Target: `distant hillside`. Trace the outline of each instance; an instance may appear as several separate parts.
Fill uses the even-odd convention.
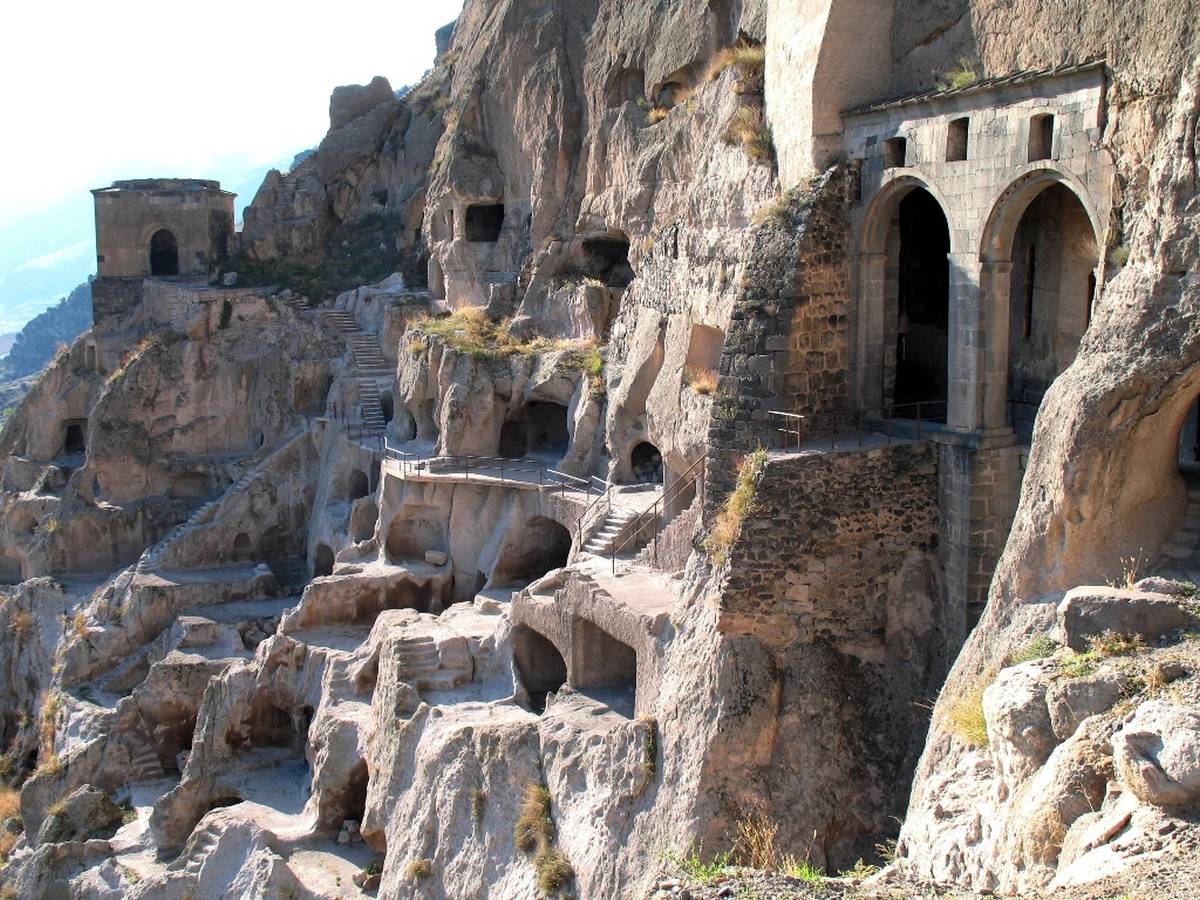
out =
[[[0,362],[0,380],[9,381],[22,378],[40,371],[50,361],[59,345],[69,344],[80,334],[90,328],[92,320],[91,289],[89,282],[80,285],[57,304],[29,321],[16,337],[8,353]]]
[[[0,358],[6,355],[12,347],[16,337],[15,333],[9,334],[0,334]]]

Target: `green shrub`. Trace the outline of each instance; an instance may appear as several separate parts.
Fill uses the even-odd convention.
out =
[[[746,517],[755,511],[757,504],[757,482],[766,462],[767,454],[765,449],[760,448],[744,458],[740,466],[734,489],[727,498],[713,525],[712,529],[705,543],[714,565],[720,565],[725,561]]]
[[[1061,647],[1059,643],[1048,635],[1039,635],[1031,640],[1010,656],[1010,665],[1016,665],[1022,663],[1045,658],[1055,655]]]
[[[824,877],[824,872],[813,864],[807,859],[802,860],[790,855],[785,857],[780,867],[780,872],[788,877],[811,883],[820,882]]]
[[[694,881],[702,885],[708,885],[727,874],[732,866],[732,853],[728,852],[718,854],[707,860],[704,859],[702,845],[694,845],[685,855],[672,852],[665,855],[665,860]]]
[[[974,64],[971,60],[961,56],[955,68],[943,72],[937,82],[937,88],[942,91],[960,90],[975,84],[979,77]]]

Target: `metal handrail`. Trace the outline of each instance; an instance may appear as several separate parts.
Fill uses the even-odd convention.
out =
[[[882,433],[887,439],[889,445],[898,437],[896,422],[914,422],[916,440],[921,440],[923,427],[927,430],[930,424],[944,422],[948,402],[944,399],[914,402],[854,410],[807,414],[776,410],[767,411],[769,416],[782,422],[772,430],[785,437],[781,450],[788,452],[801,452],[806,438],[817,441],[823,433],[828,436],[830,450],[835,449],[838,438],[857,438],[858,446],[863,446],[865,435]],[[821,449],[819,442],[810,449]]]
[[[702,456],[680,475],[671,488],[667,490],[650,506],[624,527],[613,540],[610,551],[610,561],[615,574],[617,555],[629,545],[648,524],[649,517],[653,516],[655,530],[654,535],[654,558],[657,563],[657,548],[662,514],[668,503],[673,503],[687,488],[699,483],[703,492],[703,480],[706,468],[706,457]]]
[[[472,469],[499,469],[499,482],[518,481],[523,484],[530,483],[523,479],[509,479],[509,472],[536,473],[538,486],[556,488],[564,495],[568,489],[583,492],[589,498],[595,493],[601,493],[608,490],[609,485],[593,476],[581,477],[568,474],[552,468],[546,463],[536,460],[466,454],[446,455],[427,455],[411,453],[393,446],[384,439],[382,452],[386,457],[401,462],[406,474],[410,470],[432,472],[449,468],[462,468],[464,479],[469,481]]]
[[[586,524],[595,511],[599,510],[601,503],[605,504],[602,517],[597,520],[603,522],[611,508],[611,495],[616,485],[610,483],[584,510],[576,520],[577,543],[581,548],[584,542],[585,532],[587,528]]]

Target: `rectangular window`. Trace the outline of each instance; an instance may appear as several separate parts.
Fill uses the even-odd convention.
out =
[[[1055,115],[1051,114],[1040,114],[1032,117],[1030,122],[1028,156],[1030,162],[1052,158],[1053,150],[1053,140]]]
[[[884,141],[884,154],[885,168],[896,168],[906,166],[907,142],[905,138],[901,137],[896,137]]]
[[[948,127],[946,157],[946,161],[965,161],[968,157],[968,141],[969,119],[965,117],[950,121]]]
[[[1034,245],[1030,245],[1027,254],[1024,287],[1024,299],[1022,333],[1023,340],[1027,341],[1031,340],[1033,327],[1033,314],[1036,267],[1036,249]]]

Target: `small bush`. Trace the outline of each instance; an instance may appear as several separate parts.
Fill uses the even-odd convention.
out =
[[[72,619],[72,628],[75,634],[79,636],[84,636],[87,632],[87,621],[86,614],[82,611],[77,611]]]
[[[744,106],[739,109],[721,136],[726,144],[733,146],[740,145],[749,157],[757,163],[768,165],[774,161],[774,147],[771,135],[760,108],[751,106]]]
[[[1089,651],[1105,658],[1109,657],[1134,655],[1145,650],[1147,646],[1144,639],[1141,635],[1122,635],[1110,631],[1100,635],[1092,637],[1089,641]]]
[[[802,860],[789,854],[784,859],[780,867],[780,872],[786,876],[811,883],[820,882],[824,877],[824,873],[806,859]]]
[[[45,751],[52,750],[57,728],[57,718],[62,706],[61,696],[56,692],[52,691],[47,694],[42,706],[39,728],[39,747]]]
[[[685,366],[683,373],[685,383],[698,395],[705,396],[712,394],[717,388],[719,375],[715,370],[701,368],[693,366]]]
[[[409,862],[406,867],[406,877],[410,880],[421,880],[429,877],[432,873],[432,860],[428,859],[417,859]]]
[[[27,639],[32,631],[32,616],[28,611],[22,608],[15,608],[12,613],[9,620],[9,627],[12,633],[22,640]]]
[[[989,747],[989,741],[983,707],[983,694],[987,685],[986,680],[981,679],[958,696],[952,701],[946,712],[946,721],[952,733],[969,745],[983,749]]]
[[[20,792],[14,788],[6,785],[0,785],[0,824],[10,818],[19,817],[20,813]]]
[[[551,798],[548,789],[543,785],[530,781],[526,787],[524,800],[514,829],[514,840],[517,847],[522,853],[530,854],[552,843],[554,836],[554,828],[551,816]]]
[[[546,894],[551,894],[561,891],[574,877],[573,868],[564,854],[556,848],[544,848],[535,859],[534,864],[537,875],[539,888]]]
[[[718,515],[705,544],[715,565],[721,565],[726,559],[729,551],[740,530],[743,520],[755,510],[757,504],[756,495],[758,478],[765,466],[767,455],[765,450],[761,448],[744,458],[740,466],[735,486]]]
[[[701,844],[688,850],[686,854],[668,853],[665,856],[666,861],[677,868],[687,876],[701,885],[708,885],[725,875],[732,866],[732,854],[728,852],[715,855],[710,860],[705,861]]]
[[[975,84],[979,77],[974,64],[971,60],[961,56],[955,68],[942,73],[937,82],[937,88],[942,91],[960,90]]]
[[[1045,658],[1055,655],[1061,647],[1059,643],[1048,635],[1039,635],[1031,640],[1012,654],[1009,661],[1010,665],[1016,665],[1022,663]]]
[[[880,870],[878,866],[868,864],[860,857],[852,867],[839,873],[840,877],[856,880],[861,880],[877,874]]]

